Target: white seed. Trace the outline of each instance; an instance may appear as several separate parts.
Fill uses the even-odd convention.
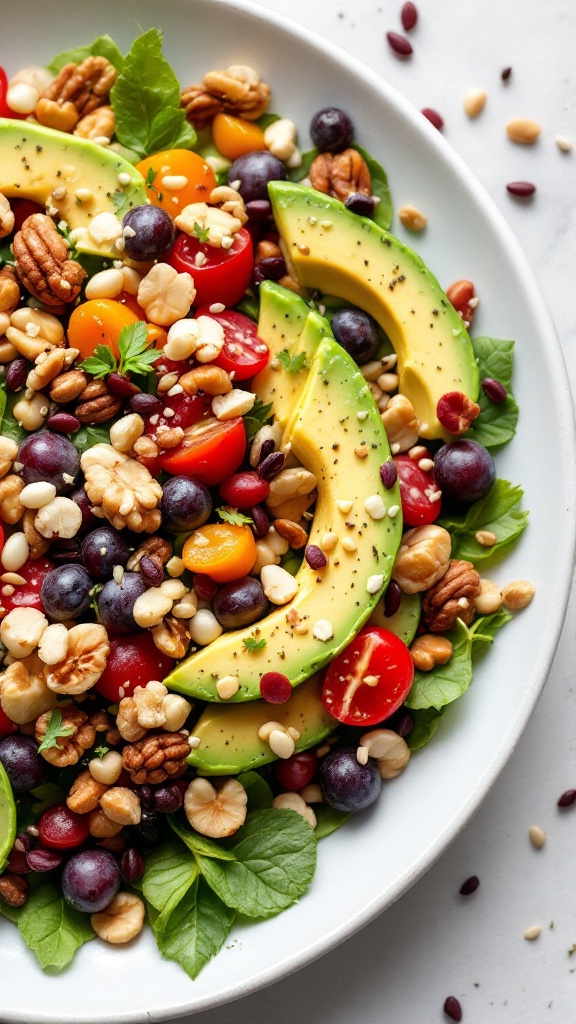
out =
[[[183,574],[185,570],[185,566],[183,560],[177,556],[173,556],[166,565],[166,570],[171,578],[177,578]]]
[[[166,720],[162,728],[170,732],[177,732],[183,727],[191,711],[191,704],[183,697],[177,694],[172,693],[168,693],[164,698],[162,702],[162,710]]]
[[[321,549],[326,553],[333,551],[336,546],[338,542],[338,537],[336,533],[331,530],[323,535],[320,545]]]
[[[386,507],[380,494],[374,494],[367,498],[364,503],[364,507],[369,516],[374,520],[378,520],[383,519],[386,515]]]
[[[206,646],[214,641],[223,632],[222,627],[211,611],[206,608],[197,610],[196,614],[189,622],[188,629],[193,643],[197,644],[201,646]]]
[[[261,726],[257,733],[259,740],[260,738],[263,742],[267,742],[272,731],[277,730],[282,731],[284,727],[279,723],[275,721],[268,721]]]
[[[383,574],[372,574],[368,579],[366,585],[366,589],[369,594],[373,595],[379,592],[382,588],[384,584],[384,578]]]
[[[188,589],[181,580],[173,579],[163,581],[160,586],[161,591],[174,601],[180,600],[188,593]]]
[[[475,598],[475,603],[477,611],[482,615],[492,614],[498,611],[502,607],[503,599],[497,584],[490,580],[486,579],[480,579],[480,589]]]
[[[317,639],[323,642],[326,642],[333,638],[334,634],[333,624],[328,620],[320,619],[316,621],[313,627],[313,636]]]
[[[4,568],[10,571],[16,571],[24,565],[28,559],[29,555],[29,544],[23,532],[16,532],[7,538],[0,557]]]
[[[123,767],[121,754],[116,751],[109,751],[101,758],[97,757],[90,760],[88,767],[91,775],[95,780],[105,785],[113,785],[119,778]]]
[[[352,510],[353,504],[353,500],[338,500],[336,503],[337,508],[341,513],[346,515]]]
[[[131,413],[114,423],[110,429],[110,441],[112,445],[117,451],[124,452],[130,451],[135,443],[144,432],[145,425],[141,416],[136,413]]]
[[[483,89],[477,88],[472,88],[467,93],[464,99],[464,108],[467,115],[472,119],[477,117],[482,111],[485,105],[487,98],[487,94]]]
[[[162,189],[170,191],[182,191],[188,184],[188,178],[183,175],[165,175],[161,180],[160,184]]]
[[[541,926],[537,925],[532,925],[526,929],[523,935],[524,939],[529,941],[533,941],[538,938],[541,933]]]
[[[478,530],[475,535],[476,540],[481,546],[492,547],[496,542],[497,538],[495,534],[491,531],[483,530]]]
[[[366,765],[368,761],[369,756],[369,752],[366,747],[361,745],[357,748],[356,753],[356,759],[358,763],[362,765]]]
[[[268,738],[268,742],[271,750],[278,757],[282,759],[288,759],[294,753],[295,747],[294,739],[285,731],[281,729],[273,729]]]
[[[274,527],[271,527],[265,539],[265,542],[275,556],[281,556],[286,554],[289,549],[289,545],[287,541],[278,534]]]
[[[535,849],[542,849],[546,842],[546,834],[542,828],[536,825],[532,825],[529,829],[529,838],[532,845]]]
[[[238,678],[232,675],[227,675],[218,680],[216,687],[217,692],[220,698],[224,700],[228,700],[236,694],[240,688]]]
[[[383,392],[392,392],[398,389],[399,381],[398,374],[387,372],[381,374],[378,378],[377,383]]]
[[[11,585],[14,587],[22,585],[27,582],[24,577],[14,572],[4,572],[0,577],[0,579],[3,583]]]
[[[350,536],[346,536],[342,539],[341,543],[344,550],[350,553],[357,551],[357,545],[354,539]]]
[[[319,785],[314,783],[310,783],[298,792],[299,794],[307,804],[322,803],[323,799],[322,792]]]
[[[20,504],[29,509],[38,509],[51,502],[56,495],[56,486],[46,481],[39,481],[26,485],[22,490],[19,496]]]
[[[118,183],[122,186],[126,186],[130,184],[132,179],[129,173],[125,172],[120,172],[117,176]]]
[[[121,565],[117,565],[113,567],[113,578],[119,587],[122,583],[124,575],[124,567]]]
[[[261,582],[266,596],[273,604],[281,606],[292,600],[297,594],[299,587],[297,580],[288,572],[280,566],[272,564],[273,565],[264,565],[261,570]]]
[[[573,145],[571,141],[567,138],[561,135],[557,135],[555,138],[556,145],[561,152],[567,153],[572,151]]]

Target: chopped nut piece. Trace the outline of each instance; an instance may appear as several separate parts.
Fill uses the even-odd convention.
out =
[[[65,802],[71,811],[80,814],[88,813],[97,807],[102,796],[106,793],[108,786],[97,781],[92,775],[90,771],[86,771],[78,775],[74,781]]]
[[[453,627],[457,619],[461,619],[467,625],[473,620],[475,612],[475,598],[480,589],[480,576],[469,561],[452,559],[442,577],[426,594],[422,603],[422,611],[426,624],[432,633],[446,632]]]
[[[0,519],[4,522],[10,525],[15,525],[22,517],[24,513],[24,508],[20,503],[19,496],[24,486],[23,480],[14,474],[10,474],[0,479]]]
[[[307,805],[301,794],[294,792],[284,792],[275,797],[272,804],[273,808],[292,810],[301,815],[312,829],[316,828],[317,822],[316,816],[312,808]]]
[[[56,695],[49,690],[44,677],[43,664],[35,653],[26,658],[15,661],[4,670],[0,690],[0,705],[3,711],[10,720],[18,725],[24,725],[35,720],[44,713],[55,707],[57,700]]]
[[[138,709],[133,697],[123,697],[120,702],[116,722],[116,726],[121,737],[129,743],[133,743],[143,738],[147,731],[138,723]]]
[[[20,285],[13,268],[5,264],[0,271],[0,311],[9,315],[13,313],[17,306],[20,300]],[[0,225],[4,225],[4,219],[2,215],[2,200],[5,198],[0,194]],[[3,236],[0,231],[0,237],[5,237]]]
[[[68,632],[68,642],[66,654],[63,660],[45,667],[45,674],[48,687],[55,692],[70,695],[82,694],[95,685],[105,669],[110,647],[105,627],[96,623],[82,623],[72,627]]]
[[[208,232],[206,241],[209,246],[226,248],[226,239],[231,238],[242,228],[242,221],[218,207],[199,202],[187,205],[175,218],[175,226],[191,236],[195,235],[196,225],[200,225],[201,229]]]
[[[142,929],[145,917],[145,905],[139,897],[131,893],[119,892],[104,911],[91,915],[91,924],[98,937],[111,944],[123,944],[133,939]]]
[[[154,265],[148,273],[142,280],[138,289],[138,303],[145,311],[149,320],[162,326],[168,326],[187,316],[195,296],[195,291],[193,279],[189,273],[179,273],[166,263],[159,263]]]
[[[273,523],[274,528],[279,536],[286,540],[289,545],[292,549],[299,550],[307,543],[308,537],[306,531],[297,523],[284,519],[275,519]]]
[[[256,397],[254,393],[236,388],[225,394],[215,396],[212,401],[212,411],[218,420],[223,421],[227,421],[237,417],[245,415],[253,407]]]
[[[37,648],[43,633],[48,625],[48,621],[41,611],[30,607],[17,607],[10,611],[2,621],[0,625],[0,639],[13,657],[18,658],[24,658],[30,655]]]
[[[293,599],[297,594],[299,587],[297,579],[280,566],[272,564],[270,565],[264,565],[261,570],[261,580],[265,595],[274,605],[284,605]]]
[[[215,787],[208,779],[197,777],[189,784],[184,797],[184,810],[191,827],[201,834],[214,838],[222,838],[233,835],[245,822],[247,811],[247,793],[243,786],[235,779],[229,779]]]
[[[407,230],[414,232],[419,232],[425,229],[427,225],[427,217],[418,208],[411,204],[407,204],[398,209],[398,218]]]
[[[38,648],[38,654],[42,661],[47,665],[54,665],[64,660],[68,652],[69,634],[68,630],[63,623],[54,623],[49,625],[43,632]]]
[[[526,607],[532,599],[535,593],[535,586],[526,580],[520,580],[506,585],[502,591],[502,597],[505,607],[512,611],[520,610]]]
[[[100,56],[90,56],[79,63],[69,63],[64,66],[38,102],[35,113],[36,119],[42,124],[48,127],[70,132],[77,124],[81,115],[86,115],[106,103],[109,92],[117,77],[117,70],[108,60]]]
[[[195,84],[184,90],[181,96],[181,104],[185,108],[187,118],[199,129],[208,126],[215,115],[221,111],[248,120],[256,120],[265,112],[270,96],[270,88],[251,67],[243,65],[231,65],[226,69],[209,72],[204,78],[202,84]]]
[[[156,648],[171,657],[178,659],[184,657],[190,645],[191,639],[190,633],[185,623],[173,615],[166,615],[159,624],[152,628],[152,635]],[[171,610],[174,612],[176,605]]]
[[[392,450],[398,452],[408,451],[418,440],[421,424],[410,401],[403,394],[397,394],[391,398],[385,410],[381,416],[387,435],[390,446],[399,446]]]
[[[166,716],[163,709],[163,702],[168,692],[167,688],[159,681],[151,681],[145,687],[139,686],[134,688],[133,699],[136,706],[138,723],[144,730],[160,728],[165,724]]]
[[[77,124],[73,134],[80,137],[97,141],[108,139],[109,140],[113,137],[115,128],[115,118],[113,108],[108,105],[98,107],[95,111],[85,115]]]
[[[160,588],[152,587],[147,590],[137,598],[133,610],[133,617],[137,624],[143,628],[149,628],[158,625],[167,614],[171,611],[173,603],[172,599],[165,594]]]
[[[96,444],[85,452],[80,460],[85,476],[85,488],[91,502],[102,509],[105,516],[117,530],[127,527],[135,532],[153,533],[160,525],[161,515],[157,508],[162,496],[162,488],[152,477],[148,470],[138,462],[106,444]]]
[[[451,536],[444,528],[433,525],[428,525],[409,530],[404,534],[393,571],[393,577],[405,593],[423,592],[431,587],[447,572],[451,549]]]
[[[96,782],[106,786],[113,785],[118,779],[122,771],[122,759],[120,753],[110,750],[105,753],[103,757],[97,757],[90,760],[89,765],[89,773]]]
[[[110,839],[118,835],[121,831],[123,827],[120,823],[112,821],[104,812],[100,807],[89,813],[89,829],[90,833],[94,838],[103,839]]]
[[[96,736],[95,730],[89,723],[87,714],[77,707],[62,707],[61,711],[63,728],[72,728],[72,733],[58,737],[56,741],[56,746],[45,748],[40,754],[51,764],[57,768],[61,768],[76,764],[84,754],[85,750],[93,746]],[[45,712],[36,720],[35,731],[35,738],[39,744],[46,734],[51,712]]]
[[[122,825],[137,825],[141,819],[140,799],[136,793],[125,787],[116,786],[106,790],[100,800],[100,806],[108,818]]]
[[[476,532],[475,537],[476,540],[481,546],[490,547],[495,545],[497,539],[495,534],[492,531],[480,530]]]
[[[82,513],[80,508],[72,499],[58,495],[40,508],[35,517],[34,522],[35,528],[41,536],[49,540],[54,538],[63,539],[69,539],[75,537],[82,525]]]
[[[124,748],[122,754],[124,767],[130,772],[132,781],[138,785],[149,784],[153,785],[162,782],[169,777],[176,776],[180,774],[190,750],[187,736],[180,732],[175,733],[165,732],[146,737]]]
[[[417,637],[412,644],[410,648],[410,652],[415,668],[421,671],[430,671],[438,664],[442,665],[447,663],[452,655],[452,642],[446,638],[430,634],[424,634]]]
[[[14,229],[15,219],[14,214],[10,206],[9,200],[0,192],[0,238],[4,238],[10,235]],[[18,297],[19,295],[19,288],[18,290]]]

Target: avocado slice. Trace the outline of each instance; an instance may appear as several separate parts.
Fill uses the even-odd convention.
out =
[[[2,764],[0,762],[0,873],[3,871],[14,842],[17,827],[15,802],[10,782]]]
[[[375,607],[368,623],[388,630],[398,636],[408,647],[413,640],[419,625],[421,612],[421,598],[419,594],[402,594],[399,608],[393,616],[385,616],[383,600],[379,601]]]
[[[97,214],[111,213],[121,220],[131,207],[148,203],[144,179],[134,166],[120,155],[90,141],[25,121],[0,118],[0,192],[7,197],[27,198],[56,211],[55,216],[66,223],[78,251],[113,257],[119,256],[111,241],[97,242],[89,233],[90,224]],[[123,186],[119,181],[120,174],[129,174],[129,183]]]
[[[337,728],[340,723],[326,711],[321,701],[322,677],[316,674],[301,685],[284,705],[271,705],[262,700],[231,706],[212,704],[205,710],[192,730],[191,735],[200,741],[200,746],[192,751],[187,761],[203,775],[222,775],[235,774],[259,767],[276,759],[268,743],[259,739],[258,730],[271,719],[286,727],[292,726],[301,734],[294,747],[298,752],[319,743]]]
[[[290,182],[272,182],[268,187],[276,224],[295,275],[302,285],[337,295],[362,308],[375,318],[391,341],[398,358],[399,391],[410,400],[421,422],[420,435],[426,439],[453,438],[439,423],[436,413],[438,399],[447,392],[460,391],[475,401],[479,390],[479,375],[471,343],[463,323],[430,271],[413,251],[374,222],[351,213],[341,202],[312,189]]]
[[[287,426],[283,440],[290,442],[296,458],[317,476],[318,497],[309,543],[320,547],[325,532],[332,531],[355,542],[356,550],[350,552],[338,544],[324,569],[313,571],[304,559],[296,576],[300,590],[289,604],[279,607],[253,626],[225,634],[184,661],[164,681],[169,688],[209,701],[219,701],[216,685],[220,677],[235,675],[240,683],[232,702],[258,699],[260,676],[270,670],[282,671],[296,687],[342,650],[366,621],[390,577],[402,530],[398,485],[386,491],[380,481],[380,464],[391,456],[385,431],[370,391],[358,367],[334,339],[323,338],[312,363],[300,401]],[[365,500],[376,493],[381,498],[386,511],[392,507],[392,514],[375,520],[365,511]],[[257,637],[266,641],[264,648],[249,652],[243,642],[258,630]],[[324,640],[313,636],[321,619],[333,630],[333,636]],[[351,502],[349,512],[339,510],[337,502]],[[366,447],[369,454],[359,459],[354,450]]]

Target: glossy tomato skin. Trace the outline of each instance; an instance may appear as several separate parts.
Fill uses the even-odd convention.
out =
[[[31,200],[22,198],[10,198],[10,204],[15,219],[14,228],[14,232],[19,231],[24,221],[30,216],[36,213],[45,214],[45,207]]]
[[[378,724],[395,712],[405,700],[413,681],[414,667],[409,651],[400,638],[384,628],[366,625],[357,636],[333,661],[326,672],[322,693],[322,701],[327,711],[342,723],[363,727]]]
[[[184,439],[179,446],[167,452],[161,459],[161,466],[163,470],[174,475],[192,476],[205,485],[212,486],[219,484],[237,470],[243,460],[246,449],[246,433],[242,416],[223,422],[211,416],[194,424],[186,430]]]
[[[16,731],[17,727],[8,717],[0,707],[0,739]]]
[[[257,325],[246,316],[233,310],[225,310],[221,313],[212,313],[209,306],[204,306],[196,310],[196,316],[208,316],[214,319],[223,327],[225,336],[224,347],[214,363],[229,373],[234,372],[236,381],[247,380],[259,373],[268,364],[269,352],[267,345],[257,336]]]
[[[253,249],[251,235],[243,227],[234,237],[234,242],[228,250],[202,243],[195,237],[181,232],[165,260],[180,273],[185,272],[192,274],[196,290],[195,306],[216,303],[233,306],[242,298],[250,282],[253,269]],[[203,253],[207,261],[200,267],[193,262],[198,253]]]
[[[27,607],[43,611],[43,607],[40,595],[41,588],[45,577],[55,568],[55,564],[47,558],[40,558],[26,562],[18,571],[18,574],[24,578],[26,582],[14,588],[13,594],[2,597],[2,606],[3,610],[0,614],[0,618],[15,608]]]
[[[407,455],[397,455],[394,459],[397,469],[402,507],[403,520],[406,525],[413,527],[432,524],[439,517],[441,510],[441,495],[430,501],[430,495],[438,495],[439,491],[434,479],[432,471],[421,470],[418,464],[418,460],[413,460]]]
[[[131,696],[136,686],[144,687],[152,680],[162,681],[170,672],[175,661],[157,649],[149,631],[110,638],[110,652],[104,672],[94,688],[109,701],[116,703],[124,696]]]
[[[216,186],[216,179],[211,168],[201,156],[188,150],[172,149],[159,152],[147,157],[136,165],[136,170],[140,172],[147,183],[147,197],[151,204],[165,210],[173,218],[181,212],[184,207],[192,203],[207,202],[212,191]],[[171,183],[170,178],[186,179],[186,185],[182,188],[173,189],[168,187]]]

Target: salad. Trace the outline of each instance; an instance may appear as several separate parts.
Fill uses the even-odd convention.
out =
[[[318,842],[378,799],[381,790],[433,736],[448,706],[471,686],[473,659],[535,592],[529,581],[513,581],[501,590],[490,578],[490,560],[506,551],[527,525],[520,487],[498,477],[492,452],[514,436],[518,410],[511,391],[513,342],[468,335],[478,301],[472,281],[456,281],[444,292],[417,255],[389,232],[393,207],[383,167],[356,142],[350,113],[333,107],[311,113],[311,151],[299,151],[295,123],[270,111],[271,87],[245,64],[214,70],[183,90],[162,53],[162,36],[155,28],[138,37],[125,57],[108,35],[0,82],[0,327],[2,437],[0,441],[1,598],[0,617],[0,914],[13,922],[44,968],[61,969],[93,937],[119,946],[135,938],[148,921],[161,952],[194,977],[225,942],[238,914],[264,920],[303,897],[314,875]]]

